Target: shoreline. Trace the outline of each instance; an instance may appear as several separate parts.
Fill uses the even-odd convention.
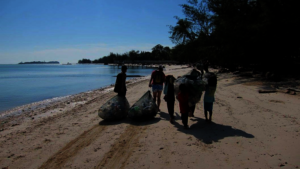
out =
[[[49,68],[51,72],[50,74],[44,72],[47,67],[40,67],[36,68],[30,66],[25,69],[19,68],[16,71],[19,73],[10,73],[9,69],[12,68],[18,67],[18,64],[12,64],[12,67],[10,63],[7,67],[3,66],[5,74],[1,75],[1,81],[4,86],[2,87],[1,96],[2,106],[0,110],[0,117],[5,116],[2,114],[8,114],[12,111],[17,111],[26,105],[28,106],[31,104],[37,105],[36,102],[40,102],[44,100],[48,100],[48,102],[54,102],[50,99],[56,100],[61,99],[66,96],[75,95],[81,93],[108,87],[110,85],[115,83],[113,76],[121,71],[110,66],[106,66],[100,65],[98,66],[86,67],[88,71],[80,65],[75,67],[70,68],[65,68],[59,65],[60,68],[58,70],[62,69],[63,73],[56,73],[57,68],[53,67]],[[146,76],[150,74],[151,70],[142,70],[139,69],[135,70],[128,70],[129,74],[133,74],[136,73],[142,76]],[[35,84],[31,84],[30,78],[43,79],[41,82]],[[88,74],[88,79],[87,79],[90,84],[83,83],[82,78],[86,78],[82,74]],[[43,73],[30,73],[29,72],[27,76],[27,71],[39,71],[41,69]],[[19,78],[24,81],[24,85],[18,86]],[[55,83],[47,83],[47,81],[57,80],[55,79],[59,80]],[[85,71],[81,73],[75,73],[80,70],[82,69]],[[127,80],[132,78],[133,77],[128,77]],[[64,79],[64,77],[69,78],[71,79]],[[107,73],[106,70],[111,70]],[[67,72],[72,71],[72,74]],[[77,74],[78,75],[74,76],[74,73]]]
[[[114,84],[110,84],[100,88],[83,92],[78,93],[76,94],[64,96],[56,97],[48,99],[42,100],[19,106],[0,112],[0,120],[4,118],[9,116],[20,115],[23,113],[27,113],[36,109],[47,107],[49,105],[54,104],[58,102],[66,102],[69,100],[71,100],[76,97],[80,97],[83,95],[85,95],[93,92],[97,92],[100,94],[104,94],[109,92],[113,90],[114,86]],[[135,83],[146,79],[150,77],[151,74],[143,77],[132,78],[128,80],[126,80],[126,83]]]
[[[0,112],[0,121],[3,117],[4,118],[7,116],[20,115],[29,111],[33,111],[35,109],[46,107],[47,105],[54,104],[61,101],[66,101],[70,100],[75,97],[79,97],[82,95],[84,95],[93,92],[102,92],[98,94],[103,94],[109,92],[113,90],[114,84],[110,84],[99,88],[97,89],[87,91],[78,93],[76,94],[63,96],[57,97],[52,98],[38,101],[23,105],[14,107],[10,109]],[[126,80],[126,83],[134,83],[150,78],[151,74],[150,72],[149,75],[141,77],[132,78],[128,80]],[[166,73],[172,70],[182,69],[188,67],[179,67],[181,68],[165,69],[164,72]]]

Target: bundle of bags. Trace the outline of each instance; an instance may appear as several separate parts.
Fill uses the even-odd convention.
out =
[[[99,117],[105,120],[116,120],[124,118],[128,116],[130,118],[134,120],[143,120],[155,117],[158,111],[158,108],[156,104],[153,100],[153,98],[150,91],[147,91],[131,108],[130,106],[126,98],[127,97],[115,96],[104,104],[102,105],[98,111],[98,113]]]
[[[180,91],[179,92],[179,87],[181,84],[185,84],[187,88],[189,96],[189,102],[190,106],[194,105],[201,100],[202,93],[205,89],[205,87],[207,84],[207,82],[203,80],[202,79],[201,75],[195,70],[193,70],[178,78],[177,79],[174,83],[174,88],[176,96]]]
[[[142,120],[151,118],[155,117],[158,111],[158,107],[154,101],[150,91],[147,91],[134,105],[130,108],[128,113],[128,117],[135,120]]]
[[[217,78],[216,74],[212,73],[213,72],[209,72],[205,74],[203,80],[204,81],[210,86],[216,86],[217,82]]]
[[[128,100],[127,101],[126,97],[123,97],[116,95],[116,96],[109,100],[99,108],[98,112],[98,116],[105,120],[116,120],[121,119],[127,117],[130,106]]]

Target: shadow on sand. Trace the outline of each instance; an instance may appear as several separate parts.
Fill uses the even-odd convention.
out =
[[[227,83],[226,83],[222,86],[226,87],[235,85],[240,84],[251,86],[257,86],[259,89],[264,90],[274,90],[279,87],[288,88],[295,88],[300,85],[300,80],[296,80],[295,78],[282,77],[282,79],[277,81],[272,81],[260,76],[256,76],[252,77],[243,76],[243,74],[235,74],[237,75],[231,74],[226,73],[224,74],[218,74],[218,81],[222,80],[226,80],[231,79],[231,82]]]
[[[154,118],[146,120],[139,121],[133,120],[126,118],[124,119],[112,121],[103,120],[99,122],[99,125],[107,126],[111,125],[115,125],[122,124],[122,123],[134,125],[139,126],[151,125],[152,124],[157,123],[162,119],[160,118]]]
[[[221,124],[217,124],[213,122],[207,122],[203,119],[202,118],[194,117],[189,120],[194,121],[196,121],[196,123],[192,125],[191,125],[189,129],[184,129],[182,124],[181,121],[180,115],[177,113],[175,113],[175,121],[174,125],[177,129],[177,130],[193,136],[201,141],[206,144],[211,144],[225,138],[226,137],[230,137],[239,136],[247,138],[254,138],[254,136],[241,130],[233,128],[230,126],[223,125]],[[169,120],[169,114],[168,114],[164,112],[160,112],[161,119],[162,118],[166,120]]]

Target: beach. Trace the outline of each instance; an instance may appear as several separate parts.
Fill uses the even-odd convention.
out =
[[[139,122],[127,119],[111,122],[103,121],[98,115],[98,109],[108,100],[117,94],[112,91],[113,86],[69,96],[56,100],[47,100],[16,108],[4,114],[0,119],[0,168],[7,168],[95,168],[124,168],[128,169],[139,168],[278,168],[300,168],[300,162],[300,119],[300,95],[292,95],[284,92],[268,93],[261,94],[257,90],[264,89],[271,89],[272,85],[263,82],[254,78],[240,77],[231,73],[219,73],[214,105],[212,123],[205,123],[203,109],[203,99],[197,104],[194,117],[189,118],[188,123],[191,129],[185,130],[181,122],[179,110],[178,101],[175,102],[175,124],[170,124],[166,102],[162,99],[159,113],[151,120]],[[148,90],[150,76],[132,79],[127,82],[127,98],[131,106]],[[165,74],[171,74],[177,77],[187,73],[191,68],[179,66],[166,66]],[[213,72],[217,72],[217,69],[209,69]]]

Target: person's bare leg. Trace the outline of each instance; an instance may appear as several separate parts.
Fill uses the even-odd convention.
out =
[[[207,111],[205,109],[204,113],[206,121],[207,119],[208,121],[207,115]]]
[[[214,112],[210,111],[209,112],[209,121],[212,121],[212,113]]]
[[[158,92],[157,94],[157,92],[153,92],[153,99],[155,104],[157,99],[156,100],[157,96]]]
[[[162,91],[158,91],[157,94],[157,101],[158,109],[161,110],[159,109],[161,101],[160,99]]]

